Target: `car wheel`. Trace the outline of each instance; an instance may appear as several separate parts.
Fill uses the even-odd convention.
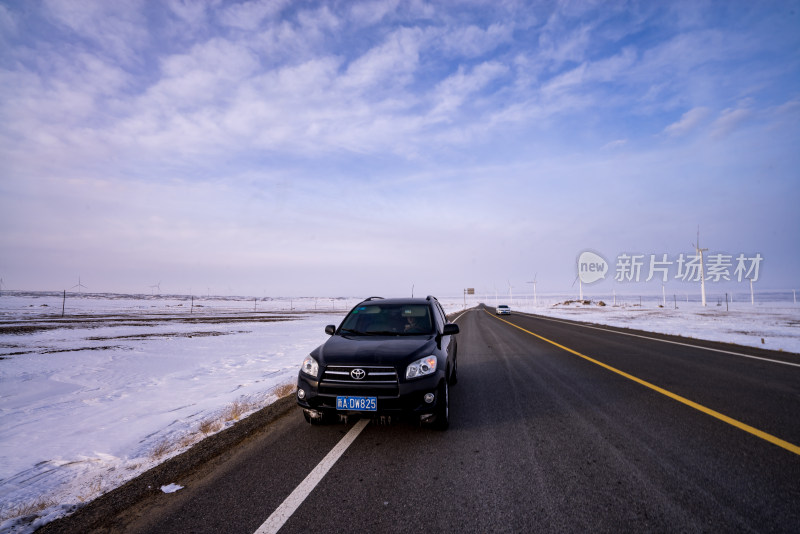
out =
[[[437,405],[436,417],[434,423],[434,427],[439,430],[446,430],[449,426],[449,390],[447,380],[443,380],[439,390],[439,401]]]
[[[453,369],[450,376],[450,385],[456,385],[458,382],[458,374],[457,359],[455,359],[453,363]]]

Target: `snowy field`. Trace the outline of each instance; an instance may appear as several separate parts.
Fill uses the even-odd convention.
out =
[[[736,295],[735,301],[726,303],[724,294],[708,298],[706,308],[702,307],[696,296],[691,298],[669,295],[665,298],[658,296],[640,297],[604,295],[598,296],[584,296],[585,304],[572,297],[548,295],[536,299],[536,306],[532,297],[516,299],[511,302],[512,310],[533,313],[546,316],[681,336],[796,353],[800,354],[800,305],[795,304],[793,292],[779,292],[762,295],[752,305],[749,294]],[[494,297],[481,299],[489,305],[494,306],[496,301]],[[508,299],[498,298],[497,303],[508,304]]]
[[[274,401],[280,387],[293,384],[302,358],[326,339],[324,325],[339,323],[346,312],[361,299],[323,298],[281,299],[215,298],[68,294],[48,293],[3,293],[0,297],[0,504],[0,532],[26,532],[121,484],[255,410]],[[800,309],[789,294],[753,306],[742,297],[734,304],[711,302],[705,309],[695,302],[663,302],[659,299],[604,300],[608,306],[599,306],[595,297],[590,304],[564,303],[570,297],[554,295],[510,299],[486,295],[440,299],[448,314],[478,304],[510,304],[513,310],[800,353]],[[12,519],[21,514],[42,516],[33,522]]]

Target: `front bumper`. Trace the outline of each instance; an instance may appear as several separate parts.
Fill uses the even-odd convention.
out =
[[[435,413],[439,400],[439,386],[444,377],[444,371],[438,371],[432,375],[394,385],[390,388],[360,387],[345,387],[337,388],[325,387],[320,392],[320,382],[301,372],[298,377],[298,391],[297,402],[302,408],[323,413],[327,415],[336,414],[341,415],[382,416],[386,415],[400,417],[424,418]],[[368,396],[377,398],[377,411],[368,411],[336,410],[336,396]],[[424,396],[429,393],[433,393],[433,402],[426,402]],[[300,391],[303,391],[304,398],[300,399]]]

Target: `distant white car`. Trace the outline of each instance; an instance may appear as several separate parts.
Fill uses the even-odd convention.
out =
[[[510,315],[511,311],[508,305],[498,305],[496,309],[496,314],[499,315]]]

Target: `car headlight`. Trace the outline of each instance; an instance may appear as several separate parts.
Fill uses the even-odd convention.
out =
[[[437,359],[433,354],[420,359],[410,364],[407,368],[406,375],[406,379],[416,378],[428,375],[433,373],[436,371],[437,363]]]
[[[317,361],[313,357],[309,355],[303,361],[301,367],[302,372],[316,378],[318,374],[319,370],[319,366]]]

